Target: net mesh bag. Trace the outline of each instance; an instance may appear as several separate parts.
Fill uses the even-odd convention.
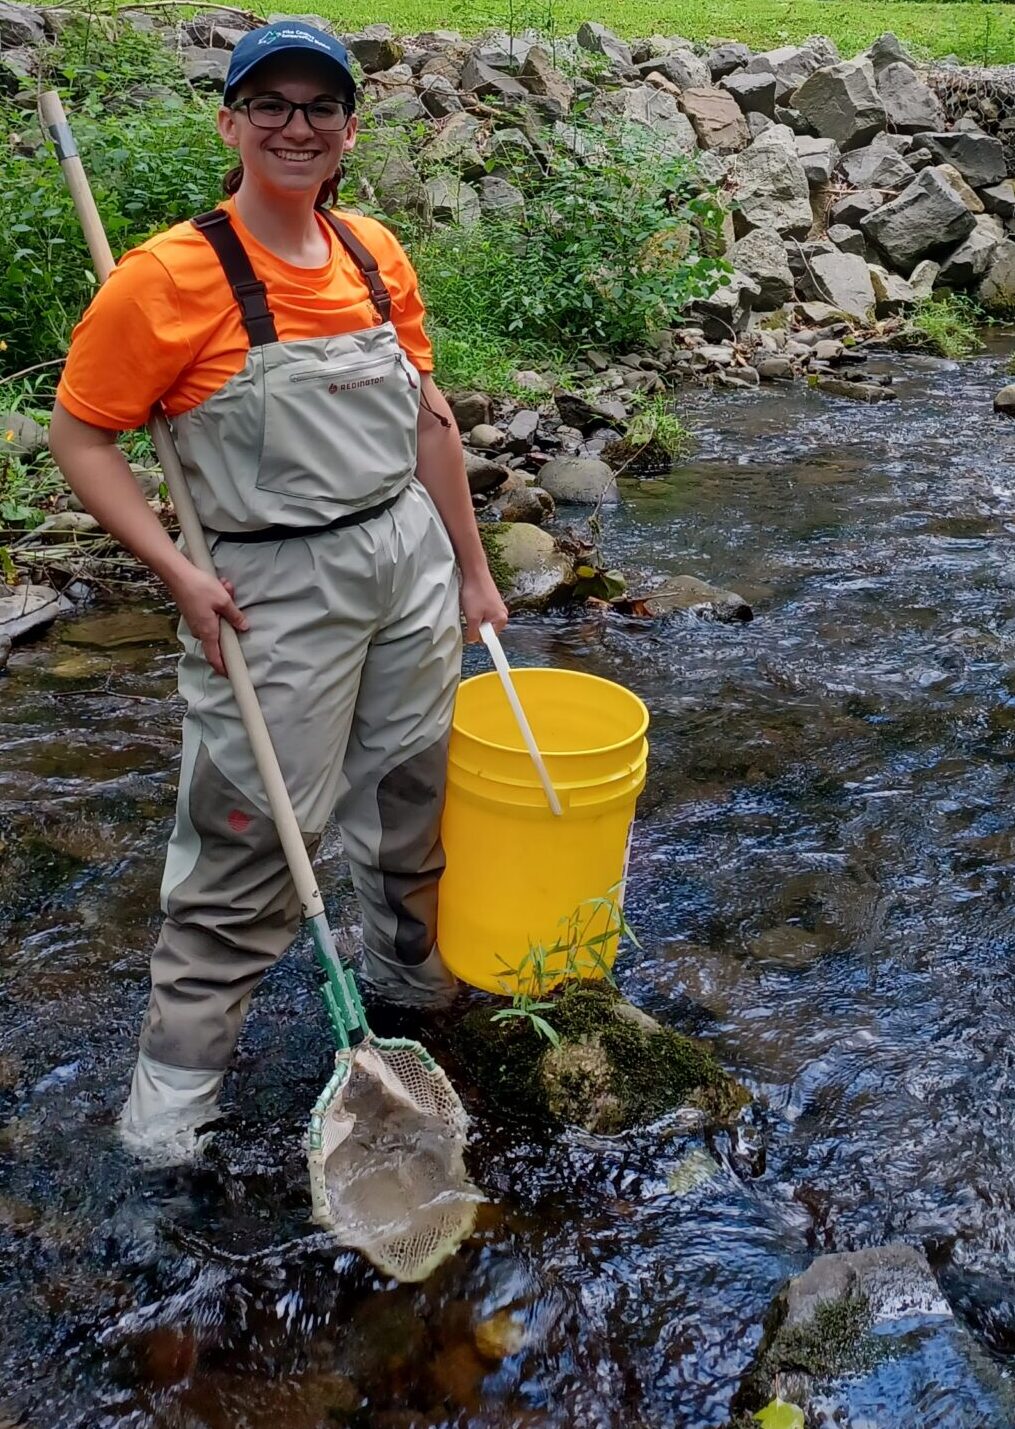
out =
[[[420,1045],[410,1040],[369,1038],[354,1049],[337,1053],[335,1072],[313,1111],[307,1145],[314,1220],[330,1229],[341,1243],[359,1250],[381,1271],[403,1281],[422,1281],[472,1231],[480,1193],[469,1183],[464,1162],[467,1122],[463,1106],[444,1072]]]

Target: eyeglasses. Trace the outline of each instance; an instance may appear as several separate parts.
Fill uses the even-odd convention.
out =
[[[275,96],[256,96],[235,101],[230,107],[235,110],[244,109],[251,124],[255,127],[267,130],[281,130],[288,126],[297,111],[302,112],[309,126],[315,131],[324,133],[339,132],[345,128],[354,109],[351,104],[336,99],[324,98],[305,103],[297,103]]]

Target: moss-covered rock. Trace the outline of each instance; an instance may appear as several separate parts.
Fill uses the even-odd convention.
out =
[[[477,1009],[466,1016],[456,1031],[457,1048],[485,1095],[511,1114],[548,1123],[579,1125],[590,1131],[612,1133],[650,1120],[678,1106],[694,1106],[710,1120],[729,1120],[750,1100],[747,1091],[720,1067],[707,1045],[666,1028],[624,1001],[614,987],[604,982],[585,981],[569,984],[539,1012],[560,1040],[554,1046],[526,1015],[498,1018],[496,1009]]]
[[[880,1429],[913,1429],[920,1419],[913,1406],[933,1403],[936,1424],[1015,1424],[1015,1394],[955,1319],[922,1252],[911,1246],[898,1243],[821,1256],[780,1291],[768,1314],[757,1356],[733,1398],[731,1427],[750,1414],[761,1424],[772,1403],[780,1399],[802,1408],[807,1423],[876,1421]]]

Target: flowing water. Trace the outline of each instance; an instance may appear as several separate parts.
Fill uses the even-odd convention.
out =
[[[953,1305],[1002,1368],[1015,1358],[1015,1009],[1012,996],[1015,743],[1015,426],[992,418],[989,398],[1003,380],[1001,348],[962,366],[923,358],[893,361],[899,402],[873,407],[829,400],[798,385],[775,393],[689,393],[683,407],[700,440],[693,461],[665,478],[630,488],[606,527],[609,559],[652,580],[687,571],[741,592],[755,607],[754,623],[734,628],[681,615],[650,623],[582,614],[516,622],[508,646],[519,663],[574,665],[630,684],[653,712],[651,773],[634,839],[628,912],[645,948],[620,963],[622,989],[652,1013],[708,1038],[757,1098],[744,1128],[698,1140],[666,1124],[609,1140],[568,1133],[540,1142],[501,1121],[469,1093],[467,1069],[452,1069],[476,1119],[469,1170],[485,1194],[472,1237],[423,1285],[396,1285],[310,1227],[299,1137],[329,1068],[329,1034],[305,942],[267,980],[254,1003],[226,1092],[226,1118],[203,1168],[145,1173],[118,1147],[110,1126],[123,1095],[142,1007],[175,774],[174,648],[168,636],[98,654],[65,644],[69,624],[18,653],[0,687],[0,808],[5,905],[0,918],[0,1423],[33,1429],[163,1426],[174,1429],[315,1429],[319,1426],[661,1429],[721,1425],[775,1288],[821,1252],[905,1239],[925,1248]],[[320,870],[337,916],[350,914],[350,889],[335,840],[328,841]]]

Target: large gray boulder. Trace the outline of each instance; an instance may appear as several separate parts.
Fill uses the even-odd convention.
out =
[[[15,456],[31,460],[46,451],[48,446],[48,430],[26,413],[14,411],[8,412],[0,412],[0,456]]]
[[[613,32],[601,24],[586,22],[580,26],[577,35],[578,46],[590,53],[601,54],[614,64],[625,67],[632,67],[633,59],[630,47]]]
[[[985,307],[1009,318],[1015,315],[1015,243],[1008,238],[995,249],[989,270],[978,291],[979,300]]]
[[[524,102],[529,96],[528,88],[513,77],[485,63],[475,54],[471,54],[462,69],[460,84],[461,91],[475,94],[480,99],[490,98],[510,102]]]
[[[829,212],[828,219],[830,225],[844,225],[859,229],[864,219],[881,208],[883,204],[882,194],[872,190],[861,190],[845,196],[834,204]]]
[[[396,39],[390,26],[386,24],[373,24],[366,27],[363,31],[348,37],[348,47],[359,62],[365,73],[369,74],[386,71],[401,63],[405,55],[404,46]]]
[[[879,319],[894,315],[917,302],[920,296],[910,282],[878,265],[870,264],[869,271],[875,296],[875,313]]]
[[[975,190],[999,183],[1006,177],[1006,164],[1000,140],[984,133],[955,130],[935,133],[919,133],[916,137],[916,145],[929,150],[937,161],[952,164]]]
[[[709,342],[723,342],[746,328],[751,313],[760,295],[760,288],[754,277],[735,269],[725,281],[710,297],[698,300],[692,307],[692,312],[698,319]]]
[[[949,184],[971,213],[978,215],[985,212],[985,204],[976,192],[967,182],[955,167],[947,163],[935,166],[937,171]]]
[[[515,180],[521,184],[530,182],[542,176],[542,169],[534,147],[523,130],[514,127],[495,130],[488,139],[485,147],[486,161],[490,171]]]
[[[909,63],[893,62],[876,71],[876,89],[885,110],[890,127],[898,133],[911,134],[940,129],[943,125],[944,115],[939,101],[931,89],[920,80]]]
[[[785,242],[774,229],[757,228],[734,244],[730,252],[730,258],[736,269],[748,275],[758,286],[759,294],[752,306],[757,310],[770,311],[781,307],[792,298],[794,289],[793,275],[790,269]]]
[[[181,52],[182,69],[189,83],[196,89],[217,93],[221,91],[228,70],[231,54],[228,50],[216,48],[185,47]]]
[[[981,191],[980,197],[987,212],[993,213],[1005,220],[1015,218],[1015,183],[1010,179],[1005,179],[999,184],[988,187]]]
[[[720,81],[720,87],[730,93],[744,114],[760,113],[774,120],[776,92],[776,77],[770,73],[755,73],[739,72],[728,75]]]
[[[696,88],[707,88],[711,86],[712,80],[707,65],[689,49],[677,49],[667,54],[654,58],[638,66],[639,72],[646,77],[655,73],[660,74],[682,92],[687,89]]]
[[[777,102],[784,103],[807,78],[829,60],[820,55],[809,44],[802,46],[786,46],[758,54],[749,61],[746,68],[749,73],[769,73],[775,76],[777,87]]]
[[[862,257],[867,258],[867,246],[865,238],[859,230],[851,228],[843,224],[834,224],[829,226],[827,233],[827,240],[841,251],[856,254]]]
[[[0,583],[0,639],[7,637],[13,644],[26,639],[49,626],[59,615],[71,612],[74,608],[73,602],[49,586],[27,582],[17,586],[8,594],[2,594],[9,589]]]
[[[424,186],[414,167],[402,150],[376,135],[367,135],[358,139],[356,150],[356,165],[370,186],[379,205],[387,213],[393,215],[411,213],[425,222],[430,219],[430,208]]]
[[[755,228],[772,228],[783,236],[805,236],[813,222],[808,179],[796,153],[793,133],[783,126],[774,126],[764,132],[737,157],[732,174],[737,205],[733,213],[734,230],[738,238]]]
[[[434,220],[439,223],[470,227],[478,223],[481,216],[480,198],[476,190],[463,180],[447,175],[438,175],[426,180],[424,187]]]
[[[682,110],[693,126],[699,145],[702,149],[728,153],[739,152],[750,143],[750,135],[741,109],[732,95],[719,88],[689,88],[683,92],[680,102]]]
[[[540,470],[539,477],[541,485],[558,503],[595,505],[601,501],[616,502],[617,496],[613,472],[606,462],[594,458],[572,457],[557,457],[546,463]]]
[[[6,0],[0,0],[0,49],[4,49],[41,44],[45,37],[45,28],[43,16],[40,12],[22,4],[13,4]]]
[[[915,177],[915,172],[902,156],[891,147],[875,142],[869,146],[855,150],[843,156],[839,167],[851,186],[859,189],[900,190],[906,187]]]
[[[951,186],[934,167],[925,170],[894,200],[863,219],[860,226],[865,235],[876,243],[894,268],[908,276],[921,258],[947,250],[959,243],[973,230],[975,219]]]
[[[520,82],[535,96],[552,102],[559,111],[556,117],[560,118],[569,112],[574,99],[574,86],[553,64],[550,55],[541,46],[533,46],[529,51],[519,73]]]
[[[914,61],[893,32],[885,32],[859,58],[871,61],[876,76],[892,64],[900,64],[912,70],[916,68]]]
[[[983,214],[975,217],[975,227],[964,241],[947,258],[942,264],[939,276],[939,284],[951,288],[970,288],[985,278],[990,268],[995,252],[1005,239],[1004,226],[996,216]]]
[[[826,302],[860,324],[867,319],[875,306],[875,295],[866,259],[857,255],[836,250],[829,253],[819,253],[810,258],[805,268],[803,277],[797,280],[797,290],[802,297]]]
[[[612,99],[613,105],[627,121],[645,126],[664,139],[670,151],[690,155],[697,148],[697,137],[691,122],[680,109],[676,100],[672,95],[649,84],[623,88]]]
[[[868,63],[844,62],[815,71],[796,91],[793,104],[819,136],[833,138],[844,152],[864,145],[887,126],[885,109],[874,87],[872,70]]]
[[[524,193],[517,187],[499,175],[488,175],[479,181],[477,188],[481,211],[485,216],[498,219],[508,219],[520,217],[525,211],[526,202]]]
[[[749,47],[741,42],[727,41],[715,46],[706,53],[705,60],[713,81],[718,81],[741,69],[748,64],[753,56]]]
[[[1000,1371],[956,1320],[921,1250],[898,1243],[821,1256],[782,1290],[768,1313],[754,1363],[732,1400],[737,1422],[778,1398],[803,1410],[808,1425],[851,1425],[855,1429],[924,1429],[931,1424],[957,1429],[997,1429],[1015,1423],[1015,1395]]]
[[[571,559],[560,551],[551,535],[536,525],[524,523],[480,527],[492,558],[491,565],[510,611],[542,610],[564,597],[576,580]]]
[[[796,151],[811,187],[818,188],[830,182],[840,156],[839,147],[833,139],[796,136]]]
[[[445,123],[436,130],[426,142],[422,150],[429,165],[438,165],[460,174],[479,174],[485,171],[485,164],[479,146],[482,129],[480,123],[473,115],[463,112],[451,114]]]

